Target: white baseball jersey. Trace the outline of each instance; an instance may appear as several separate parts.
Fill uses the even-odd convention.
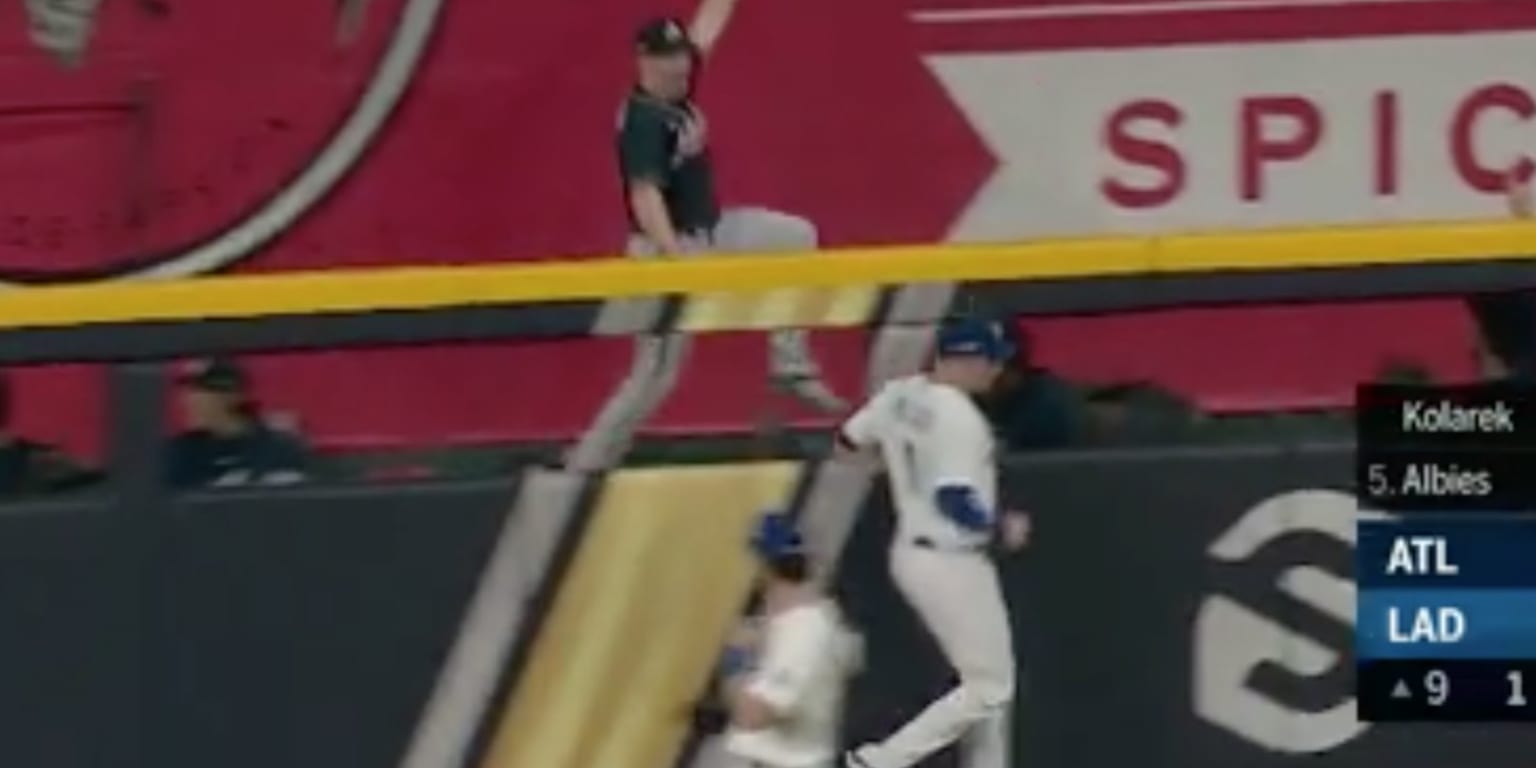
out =
[[[844,438],[859,446],[879,445],[897,512],[897,542],[909,542],[924,537],[940,547],[965,547],[985,544],[991,534],[967,530],[940,512],[935,494],[939,487],[958,485],[971,488],[984,509],[995,512],[997,496],[997,475],[994,438],[987,420],[970,395],[960,389],[931,380],[926,374],[891,380],[843,425]]]
[[[787,609],[768,617],[759,662],[746,684],[747,690],[785,716],[771,728],[750,731],[733,728],[726,735],[725,750],[749,764],[769,768],[818,768],[832,764],[836,758],[844,687],[855,662],[855,640],[845,628],[839,611],[833,601],[825,599]]]
[[[990,539],[990,531],[971,531],[946,516],[938,507],[937,492],[941,487],[965,486],[988,516],[996,515],[997,481],[994,439],[982,412],[967,393],[921,375],[891,381],[843,426],[843,437],[858,446],[879,445],[897,510],[897,530],[889,562],[895,584],[933,635],[959,677],[958,685],[884,740],[858,748],[857,755],[871,766],[911,766],[969,734],[981,734],[990,752],[968,752],[968,759],[1003,758],[1001,720],[1013,694],[1015,667],[1009,615],[994,564],[978,547]]]

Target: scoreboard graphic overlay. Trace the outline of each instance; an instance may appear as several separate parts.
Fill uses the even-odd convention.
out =
[[[1359,587],[1356,629],[1357,690],[1362,721],[1536,721],[1536,491],[1536,388],[1499,385],[1449,388],[1374,386],[1360,389],[1357,405],[1358,449],[1356,470],[1360,508],[1388,514],[1361,516],[1357,524],[1356,576]]]

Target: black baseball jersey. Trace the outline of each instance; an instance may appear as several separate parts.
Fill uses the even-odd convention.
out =
[[[617,144],[620,168],[625,190],[625,208],[632,229],[639,231],[627,198],[629,185],[638,180],[651,180],[661,189],[674,228],[680,233],[707,231],[713,228],[719,217],[713,171],[701,114],[691,102],[674,103],[658,99],[636,88],[626,100],[620,115]]]
[[[200,430],[190,430],[176,436],[166,444],[165,467],[169,484],[175,488],[224,487],[267,484],[285,478],[295,480],[304,478],[307,459],[302,445],[294,436],[263,426],[256,426],[241,435],[227,437]]]

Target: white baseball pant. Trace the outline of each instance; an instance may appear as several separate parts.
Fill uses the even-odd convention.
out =
[[[581,471],[594,471],[615,466],[627,452],[636,432],[672,391],[682,370],[689,344],[686,333],[670,332],[636,336],[630,372],[568,455],[566,468]],[[803,218],[762,208],[736,208],[725,210],[709,237],[683,237],[681,244],[685,253],[730,252],[805,251],[817,248],[818,236],[814,224]],[[775,330],[769,336],[768,348],[770,371],[775,378],[805,383],[827,393],[819,368],[808,349],[806,330],[796,328]],[[654,258],[660,251],[649,239],[635,234],[628,243],[627,254],[635,258]]]
[[[958,684],[881,743],[862,747],[857,754],[872,768],[907,768],[927,756],[969,735],[974,728],[990,728],[1006,713],[1014,695],[1015,667],[1009,618],[994,564],[984,553],[944,551],[924,548],[898,542],[891,551],[891,570],[894,582],[935,638],[959,678]]]
[[[704,739],[688,765],[692,768],[839,768],[836,764],[837,760],[836,756],[810,766],[788,762],[776,763],[753,759],[734,754],[724,748],[725,736],[715,735]]]
[[[808,766],[791,765],[786,763],[780,764],[748,759],[734,756],[727,756],[719,768],[834,768],[833,762],[819,763],[813,766]]]

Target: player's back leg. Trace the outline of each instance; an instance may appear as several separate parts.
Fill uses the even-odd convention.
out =
[[[763,208],[745,207],[725,210],[715,230],[715,247],[724,252],[758,253],[781,251],[811,252],[819,246],[819,235],[814,224],[805,218]],[[770,378],[777,387],[825,412],[840,413],[849,406],[828,384],[810,348],[806,330],[798,328],[782,328],[770,332],[769,353]]]
[[[991,563],[981,556],[952,553],[898,546],[892,554],[892,572],[898,586],[935,638],[959,677],[958,684],[881,743],[868,745],[850,754],[847,762],[856,768],[905,768],[961,739],[973,728],[1002,716],[1013,699],[1015,670],[1008,619],[996,573]]]

